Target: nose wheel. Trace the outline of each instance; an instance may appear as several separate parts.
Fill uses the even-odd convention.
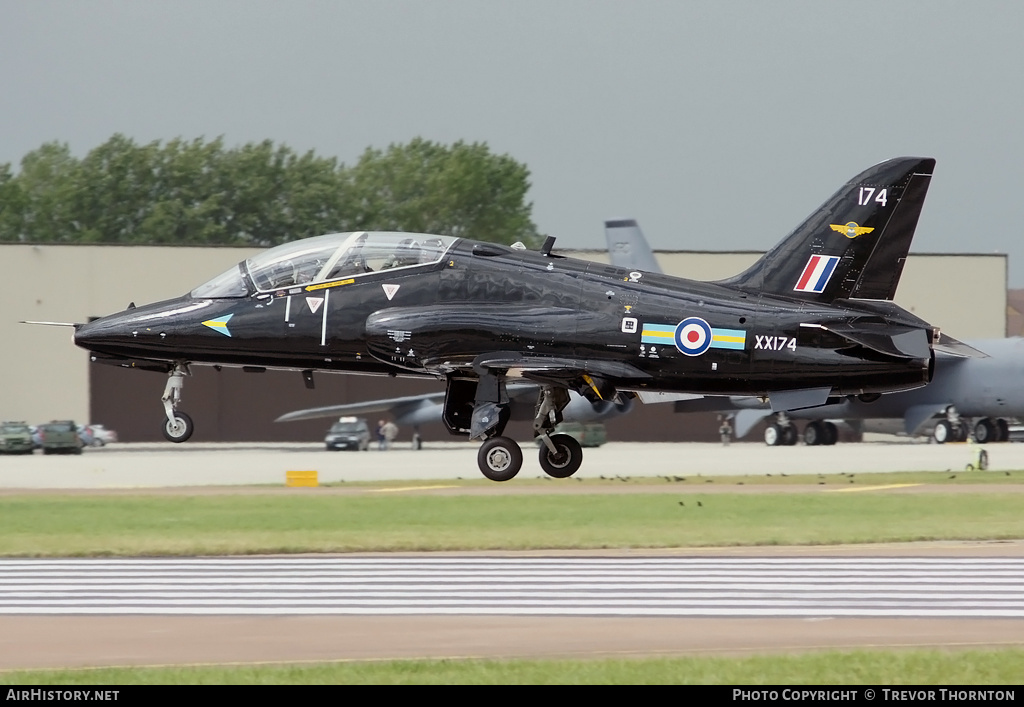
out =
[[[192,435],[194,428],[191,418],[184,412],[175,411],[173,420],[166,420],[163,429],[163,435],[168,441],[178,443],[188,440]]]

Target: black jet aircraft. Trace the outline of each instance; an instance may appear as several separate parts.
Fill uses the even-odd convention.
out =
[[[309,386],[315,370],[368,374],[430,376],[446,381],[443,421],[451,433],[483,441],[478,456],[479,470],[495,482],[513,478],[522,466],[522,449],[502,433],[509,416],[508,382],[524,379],[540,386],[533,422],[540,441],[540,465],[548,475],[561,478],[573,475],[583,461],[580,445],[568,435],[551,434],[574,390],[590,400],[621,400],[625,394],[657,391],[764,397],[785,410],[816,406],[838,396],[868,396],[923,386],[930,380],[935,348],[950,343],[937,329],[891,302],[930,182],[934,159],[904,156],[875,165],[850,180],[790,234],[746,271],[724,281],[702,282],[560,257],[550,236],[539,251],[438,235],[364,232],[327,235],[286,243],[253,257],[177,299],[128,309],[76,327],[75,343],[91,351],[95,361],[166,371],[164,431],[171,441],[185,441],[193,431],[190,418],[178,409],[183,380],[192,364],[299,370]],[[763,227],[750,214],[734,227]]]

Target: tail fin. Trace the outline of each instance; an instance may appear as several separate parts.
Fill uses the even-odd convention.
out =
[[[789,235],[746,271],[720,283],[751,290],[819,302],[830,302],[839,298],[893,299],[929,185],[935,162],[932,158],[900,157],[877,164],[853,178]]]
[[[661,274],[662,270],[656,260],[650,247],[635,219],[605,220],[605,232],[609,255],[611,262],[615,266]]]

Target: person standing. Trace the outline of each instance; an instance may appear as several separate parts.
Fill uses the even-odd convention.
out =
[[[376,428],[376,434],[378,445],[378,450],[382,452],[386,450],[385,421],[386,420],[380,419]]]
[[[384,450],[390,449],[391,444],[397,436],[398,428],[396,424],[391,421],[387,421],[382,427],[382,431],[384,438]]]
[[[723,417],[719,430],[720,438],[723,446],[729,446],[733,429],[728,417]]]

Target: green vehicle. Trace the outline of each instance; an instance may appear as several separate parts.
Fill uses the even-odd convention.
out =
[[[0,453],[7,454],[31,454],[34,448],[31,431],[29,427],[23,422],[4,421],[0,425]]]
[[[605,426],[601,423],[590,423],[564,422],[557,425],[556,432],[568,434],[573,437],[580,443],[581,447],[598,447],[606,442],[606,431]]]
[[[68,454],[81,454],[83,445],[78,433],[77,427],[73,421],[53,421],[46,424],[40,425],[38,429],[43,454],[53,454],[57,453]]]

